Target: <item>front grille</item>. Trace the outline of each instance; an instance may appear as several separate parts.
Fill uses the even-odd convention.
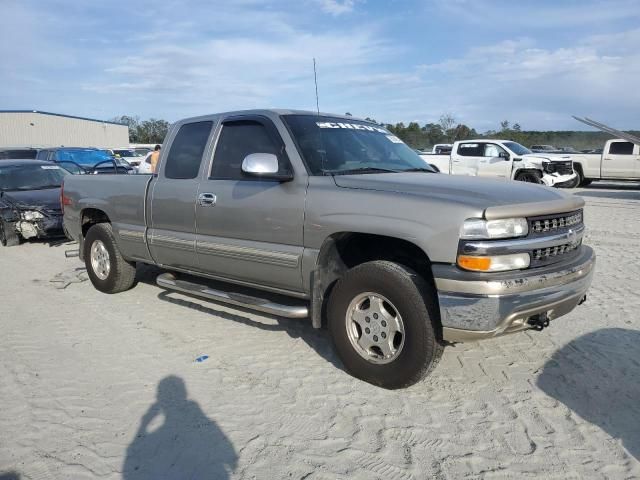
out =
[[[581,242],[573,244],[566,244],[540,249],[536,249],[531,252],[531,266],[539,266],[559,262],[574,256],[581,244]]]
[[[549,236],[566,234],[572,230],[575,232],[581,232],[583,227],[583,212],[582,209],[570,212],[529,218],[529,237],[542,238]],[[531,262],[530,265],[531,268],[539,267],[570,260],[578,255],[580,246],[582,242],[580,233],[576,240],[568,243],[566,237],[559,241],[560,244],[549,247],[535,249],[530,251]]]
[[[530,234],[535,235],[561,233],[562,231],[582,225],[583,221],[583,217],[582,210],[578,210],[570,213],[539,217],[529,218],[529,228]]]
[[[546,171],[549,173],[553,173],[556,172],[562,175],[568,175],[573,173],[573,165],[571,160],[566,161],[557,161],[549,162],[546,167]]]

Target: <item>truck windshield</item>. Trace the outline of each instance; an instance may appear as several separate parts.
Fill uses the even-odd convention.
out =
[[[0,190],[5,191],[28,190],[36,190],[53,188],[57,188],[61,186],[64,176],[70,173],[56,165],[36,165],[11,165],[4,167],[0,165]]]
[[[524,155],[533,153],[532,151],[520,144],[515,142],[505,142],[504,145],[505,146],[510,150],[517,155]]]
[[[434,171],[425,161],[401,140],[384,128],[372,123],[349,119],[309,115],[286,115],[282,117],[288,126],[297,144],[301,154],[312,175],[376,173],[412,171]]]

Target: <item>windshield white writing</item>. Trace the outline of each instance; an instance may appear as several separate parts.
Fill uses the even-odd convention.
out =
[[[376,132],[380,133],[389,134],[389,132],[383,128],[366,125],[337,122],[316,122],[316,125],[320,128],[329,128],[336,129],[340,128],[345,129],[362,130]]]

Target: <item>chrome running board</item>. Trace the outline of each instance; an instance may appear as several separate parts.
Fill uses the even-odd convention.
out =
[[[277,303],[267,298],[262,298],[242,293],[213,288],[206,285],[179,279],[170,273],[164,273],[157,277],[156,282],[160,287],[179,292],[214,301],[241,307],[277,316],[289,318],[306,318],[308,315],[308,306],[299,303],[285,304]],[[268,292],[263,294],[268,297]]]

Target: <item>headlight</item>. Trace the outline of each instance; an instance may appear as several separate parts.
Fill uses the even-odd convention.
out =
[[[525,253],[491,256],[482,256],[458,255],[458,265],[462,268],[467,270],[483,272],[498,272],[503,271],[524,269],[529,267],[530,263],[530,255]]]
[[[44,218],[44,216],[42,213],[35,211],[26,211],[22,213],[22,218],[27,221],[31,221]]]
[[[465,221],[461,229],[460,237],[463,239],[498,239],[519,237],[528,235],[528,221],[524,218],[510,218],[508,219],[489,220],[477,219],[469,219]]]

